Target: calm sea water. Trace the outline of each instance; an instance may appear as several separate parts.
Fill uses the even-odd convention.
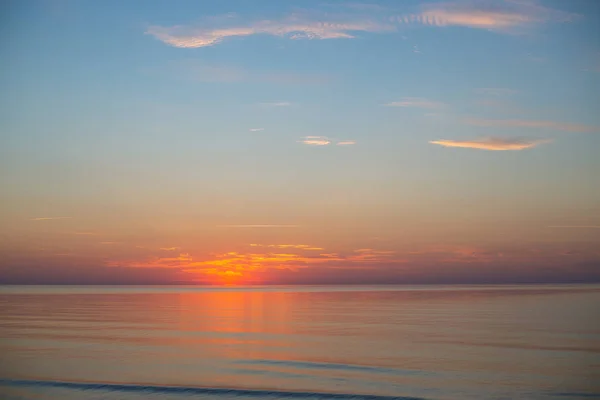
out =
[[[265,287],[239,288],[147,287],[0,287],[0,399],[87,399],[306,398],[531,399],[571,399],[600,397],[600,286],[426,287]]]

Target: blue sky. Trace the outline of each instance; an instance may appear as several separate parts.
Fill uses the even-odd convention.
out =
[[[212,254],[238,252],[255,241],[322,241],[337,254],[365,249],[393,252],[398,256],[385,264],[392,282],[408,262],[412,266],[410,245],[417,242],[428,248],[471,246],[476,253],[513,251],[520,256],[510,264],[523,265],[521,247],[551,246],[545,255],[576,250],[564,248],[575,245],[582,258],[555,266],[566,277],[573,265],[599,263],[600,189],[595,180],[600,168],[600,117],[597,112],[600,96],[599,6],[593,1],[480,0],[347,2],[203,1],[84,1],[50,0],[9,2],[3,5],[4,38],[0,43],[5,66],[0,76],[0,184],[5,188],[0,221],[4,221],[2,252],[9,256],[5,266],[79,265],[32,252],[32,248],[76,258],[101,271],[116,264],[137,271],[158,268],[159,260],[180,258],[173,268],[184,271],[189,258],[208,262]],[[199,276],[245,273],[238,265],[205,273],[202,266],[194,267]],[[94,232],[94,243],[75,241],[64,232]],[[219,226],[255,225],[254,229],[223,233]],[[167,257],[158,250],[172,247],[191,257]],[[388,242],[379,250],[364,241],[381,235]],[[269,275],[270,265],[247,270],[245,275]],[[358,260],[341,256],[335,261],[352,270]],[[327,260],[313,268],[314,280],[331,265]],[[310,262],[283,260],[280,267]],[[108,251],[97,243],[120,244]],[[295,282],[293,272],[280,280]],[[301,227],[279,230],[278,225]],[[154,248],[140,255],[139,248]]]

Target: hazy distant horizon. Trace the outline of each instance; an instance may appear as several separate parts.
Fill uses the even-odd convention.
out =
[[[56,281],[52,283],[48,282],[6,281],[0,280],[0,286],[169,286],[192,287],[215,287],[242,288],[246,287],[307,286],[426,286],[529,286],[544,285],[548,286],[555,285],[595,285],[600,284],[600,279],[594,280],[588,278],[579,280],[549,280],[545,281],[537,280],[504,281],[490,280],[486,281],[428,282],[343,282],[298,282],[290,283],[268,282],[244,284],[232,283],[211,283],[207,282],[201,283],[179,282],[131,282],[113,281],[86,283],[84,281],[64,282]]]

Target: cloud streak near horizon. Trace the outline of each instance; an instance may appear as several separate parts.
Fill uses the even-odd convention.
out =
[[[33,221],[40,221],[53,220],[72,219],[72,217],[68,216],[65,216],[61,217],[41,217],[31,218],[28,220]]]
[[[339,146],[346,146],[355,145],[357,142],[354,140],[339,140],[331,139],[327,137],[323,136],[306,136],[297,142],[307,145],[312,146],[326,146],[332,144]]]
[[[600,229],[600,225],[558,225],[554,226],[550,226],[547,228],[560,229]]]
[[[549,142],[548,139],[533,140],[518,138],[498,138],[491,137],[487,138],[484,138],[472,140],[438,140],[430,141],[429,143],[443,146],[444,147],[467,148],[473,149],[497,151],[518,150],[522,150],[532,148],[540,144]]]
[[[266,224],[251,224],[243,225],[245,224],[241,224],[237,225],[219,225],[216,227],[221,228],[296,228],[299,226],[297,225],[288,225]]]

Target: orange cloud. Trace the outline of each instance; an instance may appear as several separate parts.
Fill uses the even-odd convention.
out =
[[[189,253],[181,253],[175,257],[157,257],[153,259],[146,261],[132,261],[128,262],[118,261],[109,261],[106,265],[115,267],[120,266],[124,266],[140,268],[152,268],[156,267],[169,268],[177,268],[184,267],[194,260]]]
[[[246,252],[233,251],[215,254],[199,260],[188,253],[181,253],[176,257],[158,257],[142,262],[109,262],[107,266],[120,267],[155,268],[172,268],[217,282],[255,283],[259,277],[270,270],[281,270],[296,271],[307,268],[319,266],[326,266],[330,268],[368,268],[370,264],[374,264],[386,262],[401,262],[394,259],[395,252],[391,251],[368,249],[358,249],[345,256],[335,252],[322,252],[324,248],[303,244],[249,244],[253,248],[273,249],[273,251],[256,252],[252,251]],[[299,249],[302,253],[292,252]]]
[[[323,136],[307,136],[297,142],[308,145],[315,146],[326,146],[334,143],[339,146],[343,146],[354,145],[357,143],[355,140],[341,140],[333,139]]]
[[[322,136],[307,136],[298,142],[308,145],[315,146],[325,146],[330,144],[331,140],[326,137]]]
[[[394,251],[386,251],[376,250],[369,248],[360,249],[354,250],[354,254],[347,257],[347,260],[351,262],[384,262],[388,262],[393,259],[393,256],[397,253]],[[393,260],[397,262],[400,260]]]
[[[319,251],[324,250],[324,249],[320,247],[316,247],[308,245],[300,244],[272,244],[268,245],[256,244],[250,244],[251,247],[259,247],[278,248],[282,249],[291,248],[305,250],[310,250]]]
[[[600,225],[559,225],[555,226],[550,226],[547,228],[564,229],[600,229]]]
[[[297,225],[288,225],[266,224],[250,224],[246,225],[242,224],[240,225],[219,225],[216,227],[223,228],[296,228],[299,226]]]
[[[64,216],[62,217],[43,217],[31,218],[28,220],[33,221],[38,221],[55,220],[65,219],[69,219],[73,218],[69,216]]]
[[[577,15],[542,6],[535,0],[496,0],[492,2],[465,0],[432,3],[425,5],[423,11],[418,14],[407,15],[395,18],[399,23],[410,24],[415,23],[437,27],[458,26],[491,30],[508,33],[517,31],[535,24],[550,22],[568,22],[576,19]]]
[[[513,139],[507,138],[482,138],[484,139],[470,140],[442,140],[430,141],[429,143],[448,147],[469,148],[476,149],[497,151],[516,150],[522,150],[535,147],[540,144],[549,142],[549,140],[533,140],[514,138]]]
[[[460,245],[430,245],[419,250],[407,252],[405,256],[422,258],[424,257],[433,259],[441,263],[450,263],[455,262],[468,263],[487,262],[498,257],[502,257],[502,254],[498,252],[490,252],[477,247]]]

